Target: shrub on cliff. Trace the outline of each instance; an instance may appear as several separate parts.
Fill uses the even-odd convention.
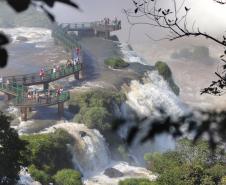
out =
[[[29,170],[28,168],[30,174],[32,177],[34,179],[39,182],[43,184],[49,184],[47,183],[52,182],[52,180],[51,176],[46,173],[46,172],[42,170],[38,170],[34,165],[29,166]]]
[[[177,95],[179,95],[180,91],[179,87],[176,85],[173,79],[172,73],[169,67],[166,63],[159,61],[157,63],[156,61],[155,68],[164,79],[165,80],[167,81],[169,85],[173,92]]]
[[[139,179],[133,178],[129,178],[131,179],[126,179],[119,182],[119,185],[156,185],[155,182],[153,182],[147,179],[143,178],[137,178]]]
[[[54,177],[54,178],[56,185],[82,185],[81,177],[80,173],[74,170],[68,169],[64,169],[62,170],[57,172],[57,173]]]
[[[91,91],[90,91],[79,93],[72,94],[71,99],[69,103],[69,110],[73,113],[75,113],[75,118],[73,119],[77,122],[83,123],[89,127],[90,128],[95,128],[101,131],[104,131],[109,129],[110,128],[110,124],[113,119],[115,115],[115,109],[116,107],[121,105],[121,104],[125,99],[125,97],[123,93],[106,90],[93,90]]]
[[[114,69],[119,69],[124,68],[129,66],[129,64],[119,57],[115,57],[113,58],[109,58],[104,61],[107,66]]]
[[[27,155],[25,156],[29,161],[30,165],[34,165],[28,170],[33,174],[35,174],[34,179],[39,181],[41,177],[44,181],[46,180],[48,176],[52,176],[59,170],[66,168],[73,168],[73,165],[71,161],[71,155],[67,148],[67,144],[71,143],[72,144],[73,143],[73,139],[71,137],[66,131],[60,129],[58,130],[57,130],[53,133],[45,134],[41,134],[22,136],[21,138],[26,141],[28,142],[28,147],[31,151],[31,155]]]

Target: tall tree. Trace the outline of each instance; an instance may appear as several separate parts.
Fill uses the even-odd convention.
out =
[[[16,183],[18,179],[18,175],[21,166],[25,166],[26,164],[26,159],[22,156],[24,156],[23,153],[27,152],[26,146],[26,142],[20,139],[16,130],[10,127],[10,117],[7,116],[0,112],[0,185],[12,185]]]

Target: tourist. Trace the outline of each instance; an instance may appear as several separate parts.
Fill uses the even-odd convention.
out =
[[[8,78],[6,81],[7,88],[9,88],[10,83]]]
[[[80,54],[80,48],[76,48],[76,52],[77,58]]]
[[[60,66],[58,64],[56,67],[56,72],[60,72]]]
[[[44,69],[42,68],[39,73],[40,79],[43,80],[44,78],[44,74],[45,76],[44,71]]]
[[[56,69],[55,64],[52,70],[53,78],[56,78]]]
[[[72,65],[71,59],[68,59],[66,65],[66,67],[71,67]]]
[[[60,96],[60,88],[57,88],[56,92],[56,96]]]
[[[63,90],[62,86],[60,89],[60,94],[62,94]]]

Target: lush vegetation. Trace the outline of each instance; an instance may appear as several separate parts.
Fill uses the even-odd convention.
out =
[[[76,115],[73,120],[78,123],[83,123],[89,128],[94,128],[100,131],[104,136],[109,144],[109,147],[114,154],[113,158],[116,158],[120,160],[125,159],[126,161],[127,157],[126,152],[127,150],[121,138],[114,132],[112,132],[112,122],[116,119],[117,115],[117,108],[124,102],[126,97],[123,93],[102,89],[94,90],[78,93],[72,94],[69,104],[69,110]]]
[[[69,103],[69,110],[74,113],[75,113],[74,121],[79,123],[83,123],[89,127],[90,128],[95,128],[103,132],[110,129],[111,127],[111,123],[113,120],[115,116],[115,108],[121,104],[125,99],[125,97],[123,93],[106,90],[101,89],[99,90],[94,90],[80,93],[76,93],[72,95]]]
[[[68,169],[64,169],[62,170],[57,172],[57,173],[54,177],[54,178],[56,185],[82,185],[81,177],[80,173],[74,170]]]
[[[18,179],[18,173],[20,170],[20,166],[25,166],[27,161],[26,160],[26,159],[22,153],[27,153],[26,146],[26,142],[20,139],[16,131],[12,128],[10,128],[10,117],[6,116],[1,112],[0,113],[0,185],[10,185],[15,184],[15,183]]]
[[[160,61],[156,62],[155,67],[155,68],[159,73],[168,83],[170,87],[176,95],[179,95],[180,91],[179,87],[175,84],[174,79],[173,81],[172,73],[169,67],[166,63]]]
[[[155,182],[151,182],[150,180],[142,178],[133,178],[129,179],[123,180],[119,182],[119,185],[155,185]]]
[[[199,141],[193,146],[191,141],[187,139],[182,139],[178,144],[175,151],[170,151],[162,154],[158,153],[146,154],[144,157],[150,170],[159,174],[159,176],[156,182],[157,185],[167,185],[171,184],[178,185],[222,185],[225,180],[226,174],[226,165],[225,161],[226,157],[224,149],[219,148],[216,150],[214,156],[211,152],[208,147],[208,143],[204,141]]]
[[[67,144],[73,144],[73,140],[69,134],[65,131],[60,129],[53,132],[55,133],[43,134],[30,135],[22,136],[23,140],[28,142],[28,144],[27,148],[31,151],[30,154],[25,153],[24,155],[28,160],[30,165],[29,166],[29,172],[34,179],[42,183],[43,184],[47,184],[54,181],[53,176],[60,170],[67,168],[72,169],[73,165],[71,161],[71,155],[67,148]]]
[[[119,57],[115,57],[113,58],[109,58],[104,61],[107,66],[112,68],[115,69],[119,69],[124,68],[129,66],[129,64]]]

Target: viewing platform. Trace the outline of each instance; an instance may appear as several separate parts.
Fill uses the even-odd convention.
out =
[[[58,24],[53,25],[52,32],[52,37],[56,40],[61,42],[67,50],[72,51],[72,53],[76,51],[76,57],[73,56],[73,60],[68,60],[67,64],[57,65],[57,67],[50,67],[41,69],[39,72],[35,73],[21,75],[7,76],[1,78],[0,85],[0,91],[6,94],[7,100],[12,102],[16,106],[20,108],[21,117],[22,121],[26,121],[28,117],[28,111],[31,111],[33,107],[50,106],[54,105],[58,105],[58,115],[61,117],[64,111],[64,103],[70,99],[70,93],[62,89],[59,91],[49,89],[49,83],[64,78],[73,74],[76,81],[83,77],[83,64],[82,57],[80,54],[81,46],[78,40],[83,37],[90,37],[94,36],[101,37],[108,39],[110,38],[110,33],[121,29],[121,22],[116,19],[112,21],[106,18],[101,21],[92,22],[88,23],[65,23],[57,25]],[[43,85],[43,90],[36,92],[30,92],[29,86],[36,85]]]
[[[82,69],[82,63],[80,63],[72,66],[60,65],[59,67],[59,71],[53,72],[53,69],[51,68],[44,68],[44,74],[43,78],[41,78],[39,72],[35,73],[28,74],[22,75],[10,76],[6,76],[2,78],[2,80],[3,84],[7,84],[7,80],[9,84],[17,84],[17,89],[14,89],[14,86],[12,85],[8,87],[12,87],[11,90],[18,90],[19,85],[28,86],[34,85],[45,84],[64,78],[71,75],[79,73]],[[5,87],[4,85],[1,87]]]
[[[2,77],[0,84],[0,91],[4,93],[7,97],[7,100],[12,102],[14,106],[19,107],[21,112],[21,117],[23,121],[26,121],[28,112],[30,110],[34,107],[34,108],[43,106],[47,106],[58,105],[58,112],[59,116],[62,116],[64,111],[64,103],[70,99],[70,94],[68,91],[64,91],[58,92],[53,90],[49,90],[49,83],[66,77],[70,75],[74,75],[75,79],[79,80],[81,75],[79,74],[82,70],[82,63],[78,63],[75,65],[61,65],[58,71],[53,72],[53,69],[50,68],[43,71],[43,76],[40,76],[39,72],[35,73],[22,75]],[[34,85],[39,85],[43,83],[43,91],[31,92],[29,90],[29,86]]]
[[[111,21],[107,19],[105,20],[92,22],[72,23],[67,23],[57,24],[53,25],[52,30],[52,36],[55,40],[59,41],[63,44],[66,49],[72,49],[78,47],[80,47],[79,39],[83,37],[101,37],[106,39],[110,39],[110,33],[116,31],[121,30],[121,21],[117,20],[115,20]]]

